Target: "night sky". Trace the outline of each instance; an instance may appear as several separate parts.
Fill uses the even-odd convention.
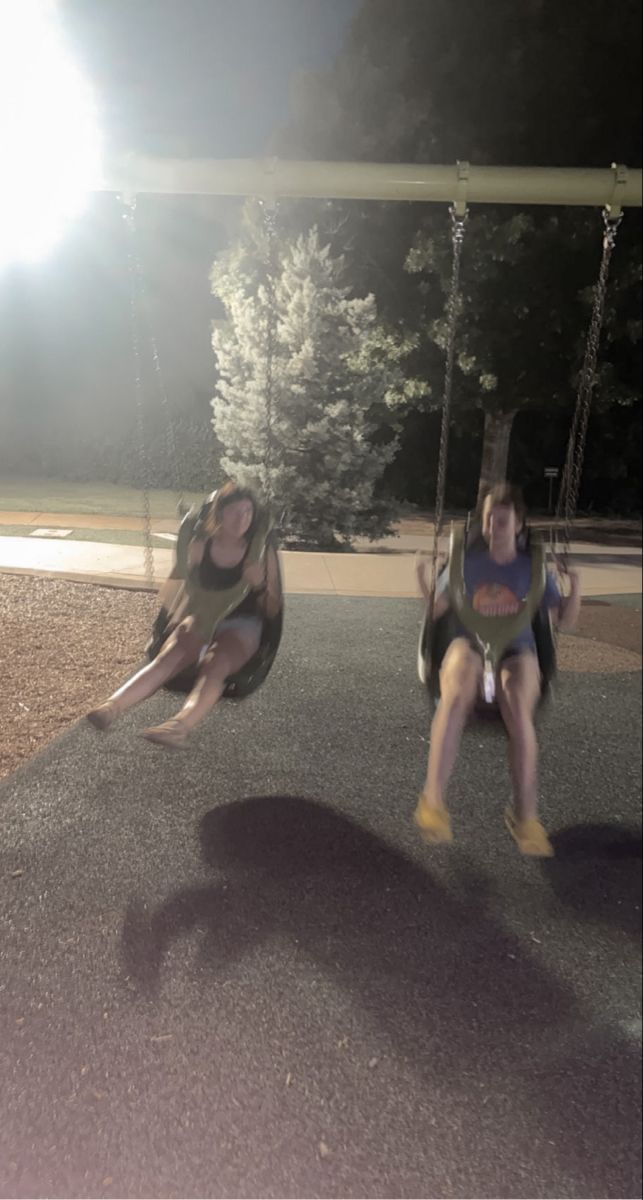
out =
[[[298,72],[329,64],[339,49],[358,0],[58,0],[67,40],[93,86],[107,151],[185,156],[250,157],[265,154],[271,134],[287,119],[291,82]],[[78,415],[78,428],[89,428],[95,413],[96,427],[105,429],[133,404],[125,232],[122,212],[114,196],[94,196],[88,212],[70,228],[56,251],[44,262],[0,271],[0,342],[2,402],[22,419],[28,411],[38,423],[44,411]],[[139,243],[145,270],[153,320],[169,389],[176,404],[212,394],[215,377],[209,325],[214,308],[207,281],[211,263],[227,237],[219,200],[205,205],[186,198],[151,197],[138,200]]]
[[[327,64],[339,50],[349,19],[358,7],[357,0],[61,0],[69,37],[97,88],[104,130],[114,147],[160,154],[223,157],[248,157],[261,154],[274,127],[287,116],[290,83],[294,73]]]

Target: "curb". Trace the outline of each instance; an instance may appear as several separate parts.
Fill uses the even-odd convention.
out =
[[[102,587],[108,587],[153,595],[157,593],[163,579],[151,588],[143,577],[95,575],[71,572],[0,566],[0,575],[27,577],[47,579],[59,579],[64,581]],[[406,600],[420,600],[419,596],[413,592],[404,593],[389,591],[356,591],[332,589],[300,588],[285,589],[285,596],[305,595],[321,597]]]
[[[0,565],[0,575],[31,577],[47,579],[60,579],[66,581],[119,589],[152,594],[156,594],[160,584],[150,587],[143,578],[114,575],[110,576],[86,574],[51,570],[47,571],[40,571],[32,568],[6,567]]]

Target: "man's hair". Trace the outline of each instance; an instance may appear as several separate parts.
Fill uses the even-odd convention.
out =
[[[524,524],[527,512],[522,490],[517,486],[505,481],[494,484],[484,496],[481,506],[481,512],[487,502],[492,506],[500,506],[513,507],[520,524]]]

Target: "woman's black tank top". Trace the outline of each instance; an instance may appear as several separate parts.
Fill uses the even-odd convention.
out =
[[[217,565],[212,561],[211,552],[211,545],[212,539],[208,539],[205,544],[203,556],[199,568],[199,584],[206,590],[224,590],[235,586],[240,582],[247,553],[239,564],[233,567],[222,567]],[[260,615],[255,594],[251,591],[233,612],[229,614],[230,617],[242,615],[255,616]]]

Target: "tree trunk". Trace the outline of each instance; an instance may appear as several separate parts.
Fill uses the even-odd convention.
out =
[[[502,412],[496,413],[485,412],[483,447],[478,493],[478,504],[492,485],[506,480],[510,438],[514,418],[516,414],[512,411],[507,413]]]

